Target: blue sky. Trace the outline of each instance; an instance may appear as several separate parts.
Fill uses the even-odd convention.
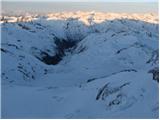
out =
[[[158,10],[158,0],[1,0],[4,1],[15,1],[13,2],[4,2],[3,5],[3,9],[13,11],[20,10],[25,11],[23,10],[29,11],[27,10],[37,11],[55,11],[72,10],[93,10],[106,11],[119,12],[117,11],[126,12],[130,11],[133,12],[153,12],[151,11],[157,12]],[[106,2],[110,2],[115,3],[117,4],[110,4]],[[57,2],[56,4],[53,2]],[[62,3],[65,2],[65,4]],[[71,2],[73,3],[70,3]],[[75,3],[77,4],[74,4]],[[45,10],[42,10],[43,9]]]
[[[120,2],[120,0],[111,0],[114,1],[114,3],[113,3],[101,2],[105,0],[98,0],[100,2],[86,2],[90,0],[82,0],[80,0],[84,2],[65,2],[69,0],[57,0],[62,2],[45,2],[48,0],[43,0],[43,2],[39,0],[33,0],[38,2],[27,2],[30,1],[34,1],[32,0],[22,0],[25,2],[6,2],[2,3],[3,10],[5,11],[14,12],[18,11],[31,12],[53,12],[72,11],[92,11],[109,12],[135,12],[133,13],[142,12],[140,13],[149,12],[153,12],[157,13],[158,11],[158,5],[156,1],[155,0],[151,2],[152,1],[145,2],[141,0],[134,0],[134,3],[130,2]],[[68,1],[72,1],[74,0],[70,0]],[[77,1],[79,0],[75,0],[73,1]],[[106,1],[110,2],[108,0]],[[115,2],[116,1],[118,2]]]

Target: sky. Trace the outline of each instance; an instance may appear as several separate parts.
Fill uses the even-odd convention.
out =
[[[26,2],[30,1],[34,2],[32,1],[40,1],[47,2],[45,1],[54,2],[158,2],[158,0],[1,0],[4,1],[22,1]]]
[[[130,13],[128,12],[135,13],[152,13],[150,12],[158,13],[158,5],[157,0],[2,0],[2,12],[5,13],[9,13],[26,12],[30,12],[34,13],[41,12],[39,13],[53,12],[72,11],[89,11],[108,12],[121,12]],[[37,2],[32,2],[35,1]]]

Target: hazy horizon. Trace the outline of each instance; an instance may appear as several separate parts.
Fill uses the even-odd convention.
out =
[[[42,1],[38,2],[28,2],[16,1],[12,2],[8,1],[2,1],[2,13],[5,12],[12,13],[23,12],[41,13],[52,12],[74,11],[89,11],[108,12],[115,12],[135,13],[150,13],[148,12],[154,13],[158,13],[158,6],[157,2],[51,2],[47,1],[47,2]]]

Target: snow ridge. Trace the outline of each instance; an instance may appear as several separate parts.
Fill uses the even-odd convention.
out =
[[[2,41],[1,42],[2,70],[1,76],[2,78],[2,118],[158,118],[159,109],[158,96],[158,84],[159,80],[158,76],[159,72],[158,63],[159,58],[158,53],[159,49],[158,42],[158,19],[156,15],[152,14],[126,14],[87,12],[64,12],[62,13],[57,13],[49,14],[45,16],[33,15],[14,17],[16,16],[1,16]]]

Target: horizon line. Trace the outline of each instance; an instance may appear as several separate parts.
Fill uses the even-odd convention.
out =
[[[132,3],[157,3],[160,1],[156,0],[91,0],[93,1],[89,0],[1,0],[1,2],[89,2],[87,3],[91,2],[89,3],[96,2],[103,2],[101,3],[105,2],[118,3],[122,2],[123,4],[123,2]]]

